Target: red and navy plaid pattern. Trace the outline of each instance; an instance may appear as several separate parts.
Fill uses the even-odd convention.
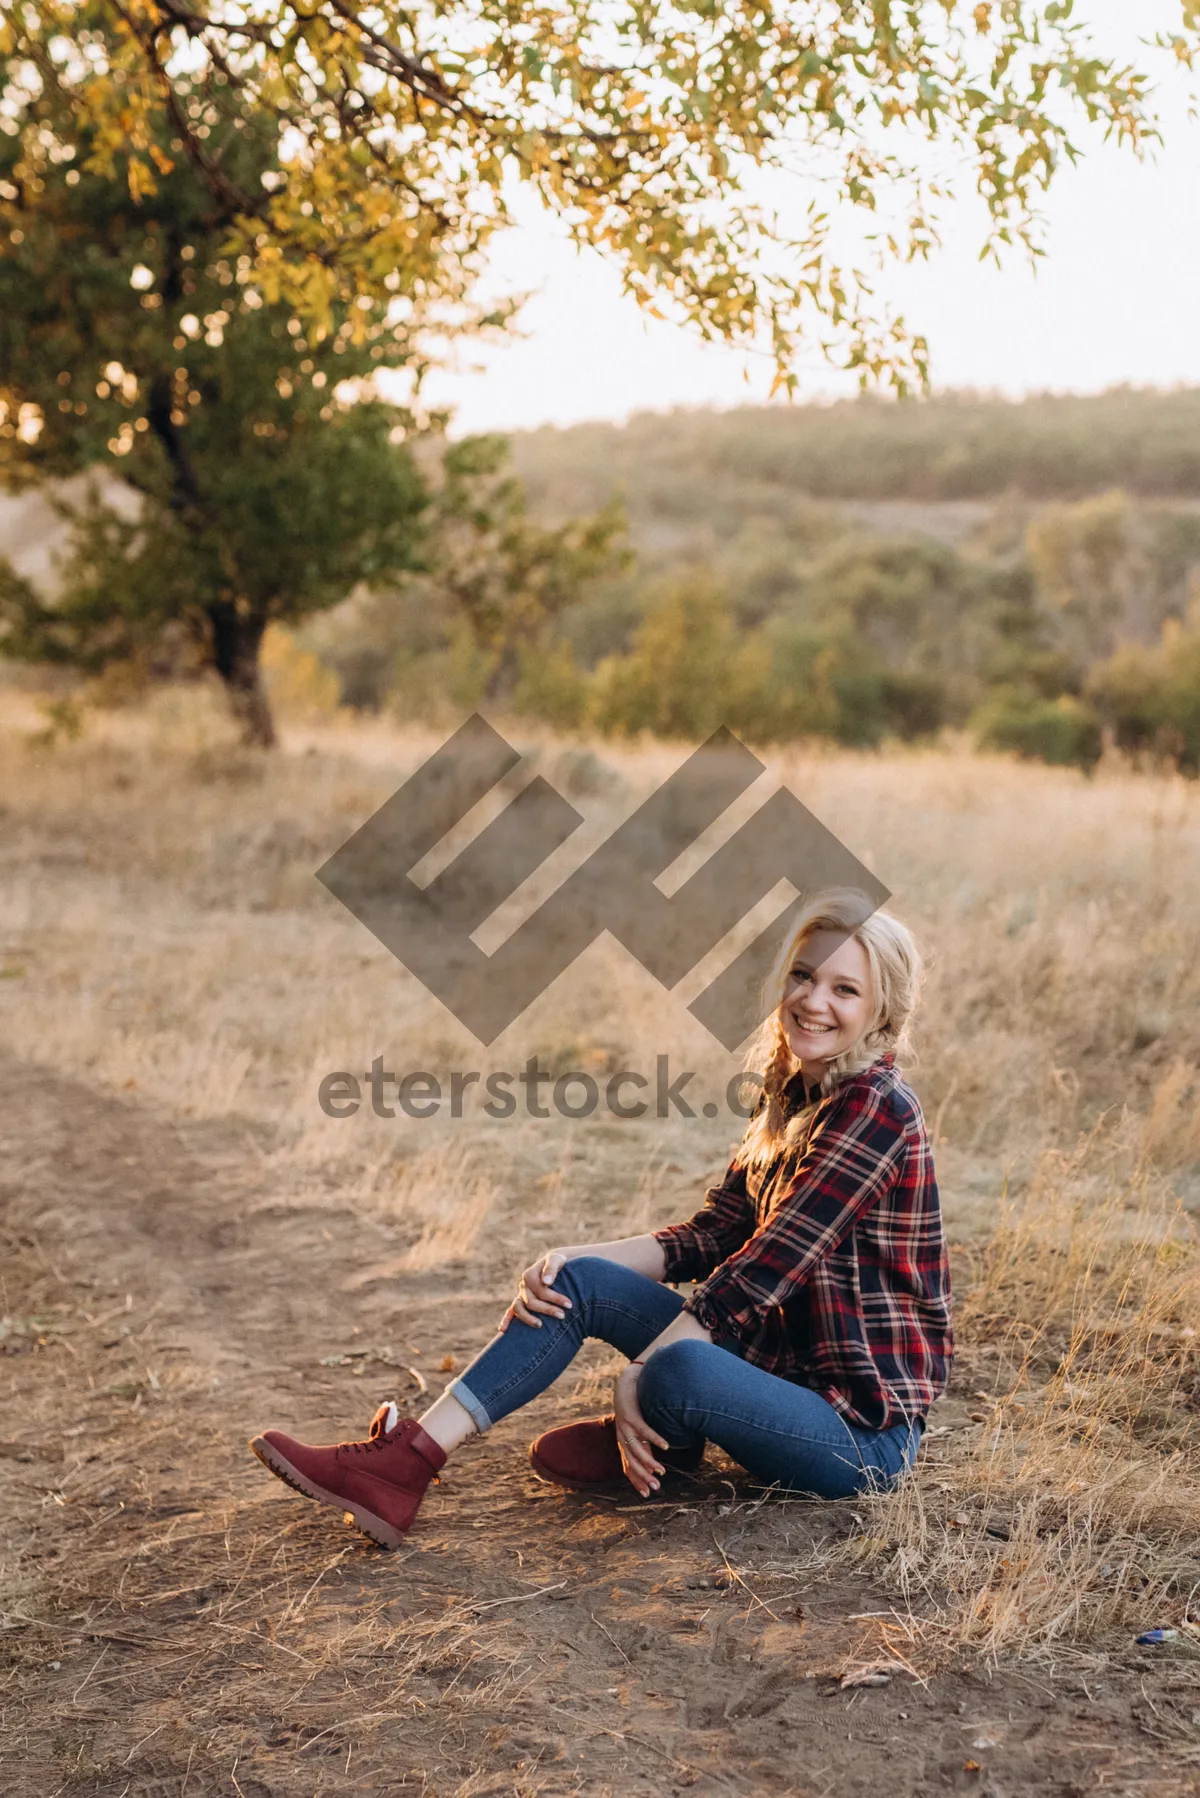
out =
[[[655,1233],[665,1252],[667,1282],[703,1281],[684,1305],[714,1336],[734,1339],[746,1361],[819,1392],[850,1422],[876,1430],[924,1417],[931,1401],[946,1388],[953,1351],[949,1266],[931,1152],[919,1102],[887,1054],[824,1097],[813,1112],[807,1139],[784,1151],[769,1167],[748,1172],[736,1159],[691,1220]],[[784,1091],[785,1106],[804,1102],[798,1074]]]

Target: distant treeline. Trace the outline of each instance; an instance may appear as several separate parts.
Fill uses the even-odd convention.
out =
[[[774,487],[828,500],[989,501],[1007,493],[1035,500],[1081,498],[1111,487],[1144,498],[1200,499],[1200,387],[1168,391],[1121,388],[1096,396],[1037,395],[1017,403],[960,391],[906,403],[868,397],[836,403],[641,414],[624,426],[594,424],[524,433],[514,439],[515,461],[534,505],[567,515],[600,503],[615,486],[638,498],[639,506],[668,504],[682,483],[712,495],[720,508],[729,495]]]
[[[981,745],[1088,768],[1105,742],[1200,772],[1200,390],[1157,394],[1122,391],[1091,399],[1041,398],[1015,404],[957,395],[906,405],[876,401],[637,418],[624,428],[596,425],[522,435],[512,442],[533,538],[619,499],[627,513],[631,556],[565,583],[527,577],[525,539],[508,546],[521,602],[505,640],[487,634],[486,568],[473,556],[464,567],[464,602],[449,610],[432,590],[366,594],[310,627],[305,645],[338,677],[343,703],[449,720],[479,703],[538,719],[572,733],[699,740],[721,723],[759,744],[817,736],[863,748],[966,729]]]

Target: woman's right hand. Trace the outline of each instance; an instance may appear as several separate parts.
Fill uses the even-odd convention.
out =
[[[513,1317],[525,1324],[541,1328],[540,1315],[560,1319],[572,1306],[571,1300],[554,1289],[553,1282],[571,1254],[568,1249],[554,1249],[543,1253],[521,1276],[517,1295],[502,1319],[499,1328],[504,1331]]]

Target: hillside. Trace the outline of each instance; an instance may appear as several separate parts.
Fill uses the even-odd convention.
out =
[[[585,719],[598,730],[698,737],[718,719],[763,742],[821,734],[860,745],[966,725],[989,746],[1091,766],[1104,740],[1196,770],[1200,755],[1200,389],[1122,390],[1094,396],[1037,395],[1020,402],[954,391],[913,403],[867,398],[833,404],[686,411],[518,435],[512,453],[535,516],[556,521],[594,510],[616,492],[625,504],[637,573],[596,593],[558,618],[559,659],[517,698],[563,727]]]
[[[653,515],[664,525],[700,516],[735,525],[738,515],[789,510],[798,494],[825,501],[992,502],[1004,494],[1036,501],[1079,499],[1115,486],[1141,498],[1200,501],[1200,389],[1142,390],[1123,388],[1095,396],[1036,395],[1018,403],[956,391],[905,404],[871,397],[825,405],[750,407],[727,411],[689,410],[637,415],[627,425],[591,424],[517,434],[513,441],[516,462],[536,508],[563,515],[600,504],[614,486],[624,489],[637,516]]]

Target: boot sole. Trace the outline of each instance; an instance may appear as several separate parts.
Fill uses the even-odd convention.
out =
[[[325,1504],[353,1518],[355,1526],[370,1539],[383,1548],[393,1550],[401,1546],[404,1533],[363,1506],[338,1496],[307,1479],[270,1444],[259,1436],[249,1442],[250,1449],[265,1467],[284,1483],[301,1494],[319,1503]]]

